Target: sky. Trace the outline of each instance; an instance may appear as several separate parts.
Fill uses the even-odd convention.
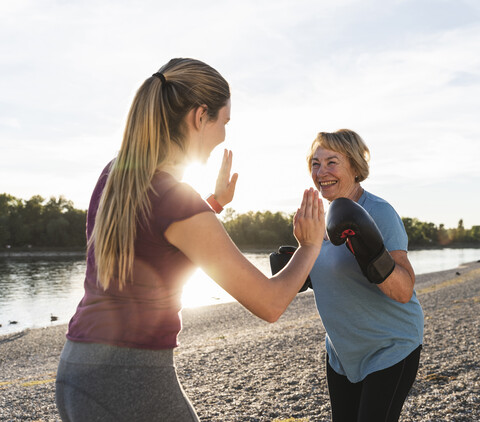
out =
[[[77,208],[86,209],[99,173],[120,147],[126,116],[134,95],[140,84],[172,57],[193,57],[214,66],[229,82],[232,95],[232,110],[225,143],[213,152],[207,166],[193,166],[184,177],[204,196],[213,190],[223,147],[233,150],[235,171],[239,173],[236,196],[229,206],[237,211],[296,211],[304,189],[312,186],[305,159],[308,150],[318,132],[349,128],[360,134],[371,150],[370,175],[362,187],[390,202],[400,215],[455,228],[461,218],[466,228],[480,224],[480,3],[476,0],[214,0],[206,1],[18,0],[0,2],[0,191],[25,200],[36,194],[46,198],[64,196]]]

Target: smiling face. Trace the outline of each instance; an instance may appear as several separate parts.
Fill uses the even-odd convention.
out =
[[[314,182],[321,195],[330,202],[339,197],[345,197],[354,200],[359,188],[359,184],[355,180],[355,172],[351,165],[350,160],[342,153],[318,147],[312,157],[311,162],[311,175]]]

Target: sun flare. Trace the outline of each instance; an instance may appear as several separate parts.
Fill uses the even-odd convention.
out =
[[[235,301],[235,299],[231,296],[200,269],[197,269],[190,279],[187,282],[184,287],[182,295],[182,307],[187,308],[202,306]]]
[[[218,148],[212,152],[207,164],[197,163],[198,162],[191,163],[186,169],[182,181],[193,187],[202,197],[206,197],[209,193],[214,193],[216,180],[222,161],[223,149]]]

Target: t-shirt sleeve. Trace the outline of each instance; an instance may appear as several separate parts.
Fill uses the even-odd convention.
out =
[[[107,181],[110,170],[114,160],[111,160],[103,170],[98,180],[91,197],[87,214],[87,239],[90,239],[93,230],[98,209],[101,197]]]
[[[378,227],[384,240],[384,245],[388,251],[400,250],[407,251],[408,247],[408,237],[405,230],[403,222],[400,217],[391,205],[385,201],[381,203],[377,203],[370,212],[371,215]]]
[[[172,187],[156,200],[154,205],[155,221],[156,228],[163,234],[168,227],[174,222],[184,220],[203,212],[213,212],[209,205],[201,197],[195,190],[185,183],[178,183]]]

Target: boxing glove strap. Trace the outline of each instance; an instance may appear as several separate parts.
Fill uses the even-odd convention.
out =
[[[395,267],[395,262],[394,260],[387,250],[383,247],[381,251],[377,257],[373,260],[369,264],[367,268],[367,277],[369,281],[375,284],[381,284],[393,271]]]

